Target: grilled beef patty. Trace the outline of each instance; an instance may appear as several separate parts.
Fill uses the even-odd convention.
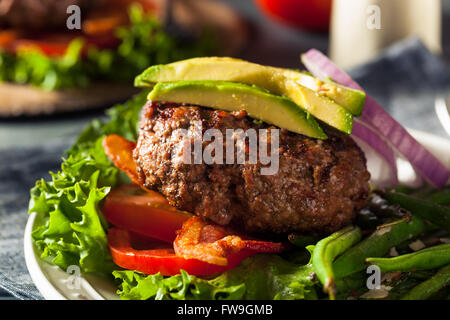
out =
[[[364,206],[369,192],[369,174],[366,168],[366,161],[363,153],[350,137],[327,131],[329,138],[325,140],[315,139],[280,129],[279,134],[279,169],[274,175],[262,175],[260,169],[267,166],[260,162],[240,164],[226,164],[225,157],[226,139],[224,138],[223,164],[212,163],[190,164],[179,161],[181,153],[190,145],[194,151],[194,139],[183,140],[175,134],[177,129],[186,129],[194,132],[199,123],[203,133],[208,129],[217,129],[226,137],[226,129],[255,129],[260,139],[259,129],[276,128],[264,123],[259,123],[246,116],[244,111],[232,113],[195,106],[179,105],[171,103],[149,102],[142,110],[139,128],[139,136],[134,155],[141,181],[146,187],[158,191],[164,195],[172,205],[223,225],[237,225],[252,233],[268,233],[281,234],[291,232],[328,233],[335,231],[347,224],[354,218],[355,212]],[[213,142],[202,142],[204,148]],[[270,151],[270,138],[267,142]]]

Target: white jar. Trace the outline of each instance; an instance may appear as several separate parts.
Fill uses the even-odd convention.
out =
[[[441,52],[441,0],[334,0],[333,4],[330,31],[330,56],[334,62],[343,68],[349,68],[367,61],[376,56],[379,51],[393,43],[409,36],[418,36],[431,51],[437,53]]]

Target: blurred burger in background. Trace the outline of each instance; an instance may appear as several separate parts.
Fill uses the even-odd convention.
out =
[[[0,0],[0,116],[21,115],[31,115],[99,106],[106,106],[125,99],[136,91],[129,86],[130,80],[149,65],[162,64],[181,59],[215,53],[215,38],[211,31],[198,32],[187,42],[167,32],[162,18],[164,11],[164,1],[148,0]],[[81,18],[80,28],[70,30],[67,26],[68,19],[75,11],[68,9],[74,4],[80,8]]]
[[[85,13],[89,14],[90,11],[104,7],[107,1],[103,0],[0,0],[0,22],[2,27],[20,29],[29,31],[64,27],[67,19],[67,8],[71,5],[76,5]]]

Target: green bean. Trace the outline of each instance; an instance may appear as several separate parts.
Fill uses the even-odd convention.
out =
[[[432,194],[428,197],[428,200],[437,204],[442,205],[450,205],[450,187],[446,187],[445,189],[438,191]]]
[[[422,281],[428,280],[428,279],[432,277],[436,270],[417,270],[406,273],[410,279],[412,279]]]
[[[427,186],[427,185],[418,189],[419,188],[414,188],[403,185],[399,185],[391,189],[397,192],[401,192],[407,194],[411,194],[419,192],[423,190],[424,189],[428,190],[429,186]]]
[[[407,221],[378,229],[365,239],[353,247],[348,250],[337,259],[333,265],[333,268],[336,278],[342,278],[366,268],[365,259],[368,257],[379,257],[383,256],[393,247],[426,231],[429,227],[427,224],[417,217],[413,217],[411,221]]]
[[[437,226],[441,227],[447,230],[450,230],[450,208],[445,207],[431,202],[406,195],[402,193],[394,192],[389,192],[383,195],[389,202],[394,203],[399,205],[403,208],[410,211],[414,215],[431,222]]]
[[[335,287],[333,270],[332,265],[333,261],[336,257],[361,239],[361,230],[357,227],[353,226],[349,226],[319,241],[315,247],[312,256],[312,262],[313,268],[319,280],[324,286],[324,291],[328,293],[331,300],[334,300],[336,291]]]
[[[366,288],[367,275],[364,273],[356,273],[347,277],[339,279],[335,279],[335,285],[338,295],[338,299],[346,299],[352,292],[361,290],[362,288]]]
[[[427,280],[414,287],[414,288],[401,298],[403,300],[423,300],[428,298],[443,288],[450,284],[450,264],[439,270],[434,276]]]
[[[395,188],[395,191],[410,195],[417,198],[424,199],[431,202],[441,205],[450,205],[450,185],[448,185],[439,190],[438,190],[433,187],[429,186],[423,187],[419,189],[411,189],[412,191],[405,189],[399,188],[401,189]]]
[[[293,233],[288,235],[288,240],[297,247],[304,248],[309,245],[315,244],[316,242],[320,240],[320,237],[311,235],[305,235]]]
[[[424,270],[437,268],[450,263],[450,244],[443,244],[434,246],[411,253],[389,258],[367,258],[366,262],[376,265],[384,272],[393,271],[400,271],[405,272],[415,270]]]

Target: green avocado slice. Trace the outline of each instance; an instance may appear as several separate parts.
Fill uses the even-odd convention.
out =
[[[321,95],[317,92],[298,83],[295,79],[291,79],[275,68],[252,63],[242,60],[231,58],[209,57],[184,60],[165,65],[156,65],[149,68],[135,79],[135,85],[142,87],[150,87],[159,82],[190,80],[209,80],[237,82],[249,85],[255,85],[267,90],[273,94],[288,97],[298,106],[315,117],[346,134],[350,134],[353,126],[353,118],[351,113],[343,107],[328,97]]]
[[[301,85],[306,87],[318,93],[331,99],[349,111],[355,116],[360,116],[364,107],[366,96],[365,92],[348,87],[343,86],[330,80],[323,81],[305,72],[287,69],[280,69],[282,68],[276,70],[278,70],[284,74],[287,77],[296,81]]]
[[[326,139],[327,136],[313,117],[303,111],[293,102],[287,98],[274,95],[260,88],[239,83],[220,81],[203,80],[199,81],[158,82],[148,96],[149,100],[194,104],[209,107],[220,110],[233,111],[245,110],[250,117],[288,130],[314,138],[322,139]]]

